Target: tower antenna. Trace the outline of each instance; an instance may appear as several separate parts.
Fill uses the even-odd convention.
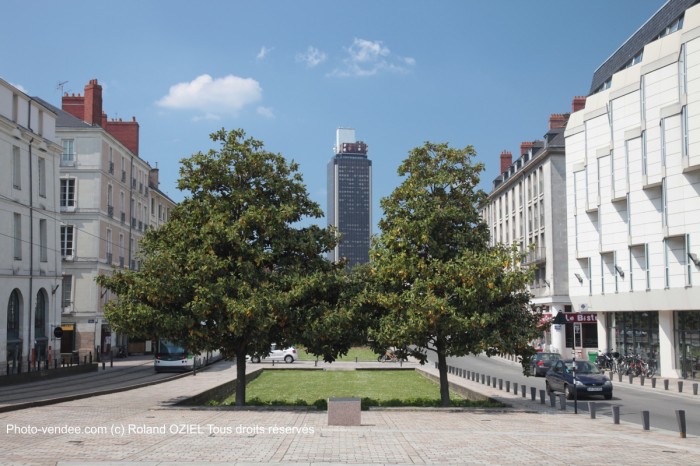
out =
[[[57,85],[56,89],[61,91],[61,95],[63,95],[64,91],[64,85],[70,81],[65,80],[67,81],[60,81]]]

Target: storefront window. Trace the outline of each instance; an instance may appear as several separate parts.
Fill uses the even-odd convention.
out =
[[[612,313],[611,317],[608,321],[608,349],[611,351],[617,351],[624,355],[638,355],[645,359],[658,359],[659,346],[658,331],[658,312],[621,312],[617,313]]]
[[[678,346],[676,353],[677,357],[676,363],[681,372],[682,378],[700,378],[700,312],[674,312],[675,319],[676,339]]]

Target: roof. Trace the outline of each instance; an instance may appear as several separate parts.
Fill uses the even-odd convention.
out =
[[[663,30],[688,9],[699,2],[700,0],[669,0],[598,68],[594,73],[589,93],[592,94],[615,73],[621,69],[625,64],[644,48],[644,46],[656,39]]]
[[[93,126],[85,122],[65,111],[53,105],[38,97],[33,97],[33,99],[41,103],[56,113],[57,117],[56,123],[56,127],[67,128],[92,128]]]

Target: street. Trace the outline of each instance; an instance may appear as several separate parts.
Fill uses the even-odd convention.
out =
[[[685,381],[683,394],[677,393],[677,385],[675,381],[670,384],[668,392],[664,390],[662,382],[657,380],[657,387],[653,390],[649,379],[643,388],[637,378],[631,386],[625,375],[620,383],[616,375],[613,379],[613,399],[607,402],[600,397],[578,400],[578,411],[588,416],[588,401],[595,401],[598,416],[611,416],[612,405],[620,405],[620,420],[642,425],[642,410],[650,411],[650,423],[652,427],[676,431],[678,427],[675,410],[686,410],[687,434],[700,435],[700,395],[692,397],[692,381]],[[545,389],[545,378],[539,377],[523,376],[521,366],[501,358],[481,356],[468,356],[457,358],[448,358],[447,365],[484,374],[529,387],[536,387],[538,392]],[[431,353],[428,360],[432,368],[437,359],[435,353]],[[574,411],[574,401],[568,401],[568,409]]]

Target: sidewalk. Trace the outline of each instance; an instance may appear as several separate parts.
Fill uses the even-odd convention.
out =
[[[275,463],[325,464],[352,463],[377,464],[624,464],[696,464],[700,454],[698,437],[679,438],[678,433],[659,430],[644,431],[638,426],[624,423],[615,426],[609,418],[592,419],[562,411],[453,375],[449,377],[452,382],[500,399],[512,405],[512,409],[483,410],[385,409],[362,412],[362,425],[357,427],[328,426],[326,412],[299,410],[221,409],[204,407],[190,408],[176,407],[177,402],[235,378],[235,365],[225,361],[192,376],[148,387],[43,407],[4,413],[0,427],[0,463],[17,463],[41,465],[116,462],[167,464],[226,462],[230,464]],[[292,365],[275,365],[282,368],[313,367],[313,362],[297,362]],[[249,364],[248,371],[271,368],[271,364]],[[356,363],[333,363],[333,369],[352,368]],[[426,372],[437,374],[437,370],[423,367]]]

